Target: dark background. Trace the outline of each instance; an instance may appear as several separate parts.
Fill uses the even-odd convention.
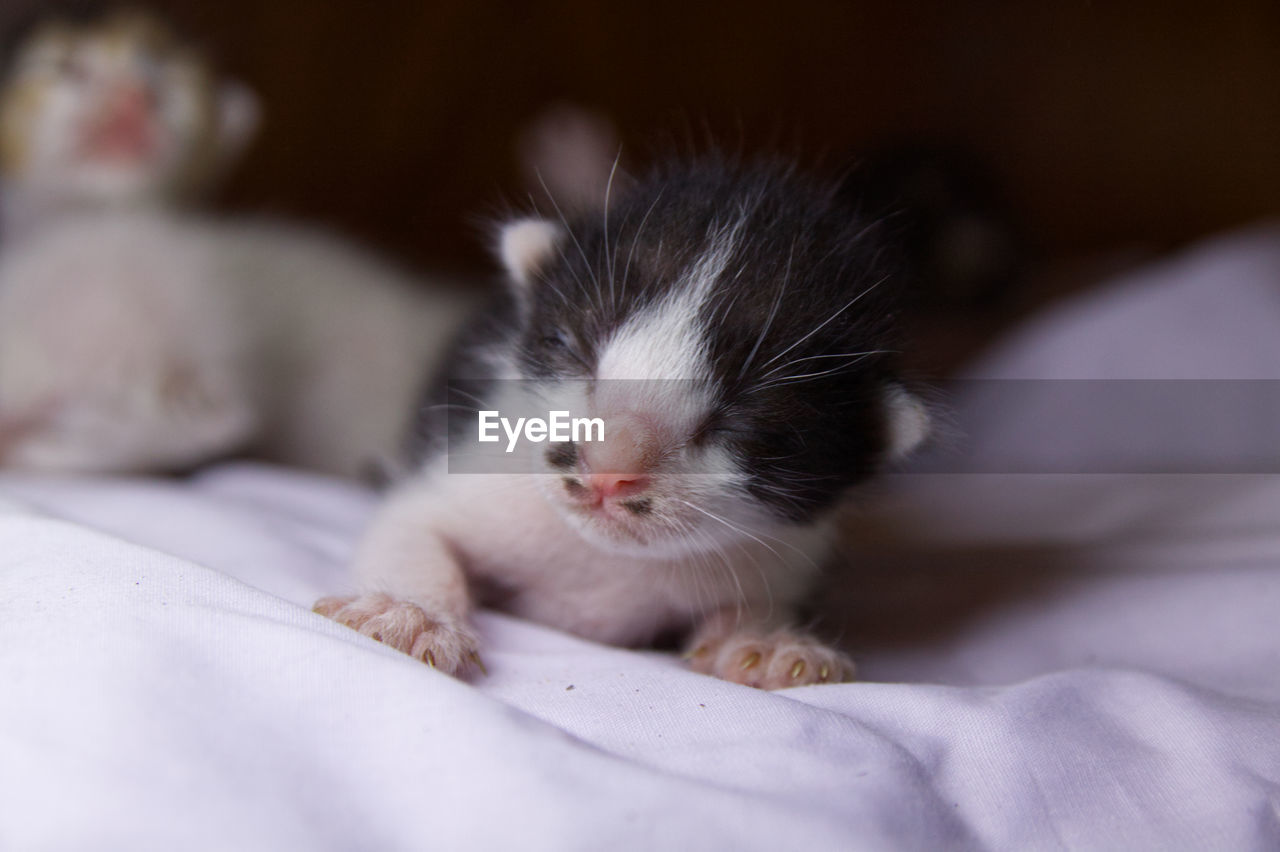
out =
[[[266,104],[263,132],[220,200],[228,208],[294,216],[330,224],[423,267],[479,270],[487,263],[478,222],[524,194],[513,150],[518,131],[551,102],[567,100],[595,108],[616,120],[629,151],[643,152],[657,135],[710,132],[749,149],[781,145],[836,157],[894,139],[929,138],[963,143],[976,151],[1000,178],[1042,260],[1093,255],[1131,246],[1160,249],[1280,210],[1280,3],[1270,0],[1227,2],[896,3],[892,2],[650,3],[350,0],[158,0],[150,5],[207,48],[224,68],[254,86]],[[6,0],[1,18],[40,6],[27,0]]]

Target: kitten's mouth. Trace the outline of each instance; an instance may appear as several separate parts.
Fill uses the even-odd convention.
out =
[[[652,542],[656,530],[650,518],[653,512],[653,500],[648,497],[637,497],[625,500],[601,500],[587,493],[570,477],[556,477],[557,484],[552,487],[559,492],[550,495],[563,513],[573,519],[580,531],[590,537],[603,539],[615,544],[646,547]]]
[[[569,502],[569,509],[608,534],[633,543],[646,544],[648,539],[642,534],[647,526],[644,521],[643,513],[614,503],[601,503],[591,507]]]
[[[124,164],[134,164],[150,159],[159,152],[159,133],[151,121],[141,116],[127,114],[123,115],[109,115],[92,124],[85,134],[80,152],[86,159]]]

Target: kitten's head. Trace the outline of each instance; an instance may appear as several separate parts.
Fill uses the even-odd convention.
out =
[[[554,399],[556,387],[584,389],[567,395],[578,414],[604,420],[604,441],[553,444],[545,453],[549,499],[591,540],[628,551],[670,555],[708,549],[782,527],[812,524],[834,507],[854,485],[920,442],[929,428],[926,410],[895,377],[896,292],[904,282],[877,223],[862,220],[827,187],[774,163],[740,167],[713,161],[657,171],[595,215],[576,220],[523,219],[505,226],[499,249],[514,286],[521,331],[515,357],[518,373]]]
[[[151,16],[133,11],[116,13],[86,25],[53,19],[36,27],[14,52],[0,99],[0,171],[9,185],[47,194],[56,201],[91,204],[125,204],[182,198],[203,189],[244,148],[256,128],[259,113],[255,97],[244,87],[217,79],[208,63]]]

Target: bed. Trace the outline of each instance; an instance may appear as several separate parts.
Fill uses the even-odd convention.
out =
[[[862,681],[765,693],[689,673],[673,655],[606,648],[496,613],[480,613],[488,676],[457,681],[309,612],[314,598],[346,588],[345,564],[377,498],[367,490],[332,479],[248,463],[222,464],[182,480],[0,477],[0,849],[882,849],[1272,849],[1280,847],[1280,474],[1071,470],[1092,458],[1093,447],[1059,435],[1053,471],[902,472],[888,478],[848,526],[849,567],[831,578],[826,607],[846,620],[844,640],[860,661]],[[1280,229],[1260,228],[1222,238],[1120,279],[1033,320],[972,367],[980,379],[1280,379]],[[1026,445],[1037,412],[1010,410],[966,426],[977,447]]]

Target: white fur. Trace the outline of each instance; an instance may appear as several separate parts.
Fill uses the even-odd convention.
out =
[[[708,412],[711,371],[698,316],[715,283],[722,274],[736,247],[737,228],[717,233],[710,250],[689,268],[670,296],[630,318],[603,347],[596,374],[597,386],[592,415],[615,415],[636,412],[655,422],[666,431],[687,435]]]
[[[499,256],[506,270],[517,283],[528,286],[540,268],[554,256],[563,233],[555,224],[539,219],[521,219],[508,224],[501,231],[499,243]]]
[[[235,224],[143,212],[71,217],[0,254],[0,424],[37,422],[0,450],[6,465],[72,470],[137,471],[187,466],[231,451],[251,451],[273,460],[351,476],[396,455],[417,394],[466,306],[464,298],[417,281],[332,238],[272,223]]]
[[[889,423],[889,448],[888,455],[891,460],[897,460],[905,457],[917,448],[929,435],[931,428],[931,420],[927,409],[922,402],[900,385],[892,385],[887,392],[885,400]]]
[[[742,539],[716,553],[697,552],[679,558],[622,554],[595,546],[569,525],[542,492],[542,477],[526,474],[449,474],[437,463],[391,497],[366,539],[357,560],[356,579],[361,589],[378,591],[413,602],[435,616],[457,624],[467,621],[471,601],[455,592],[464,579],[520,590],[503,606],[509,611],[595,640],[624,645],[648,642],[662,629],[686,627],[727,609],[745,622],[784,621],[814,573],[814,562],[826,545],[825,529],[772,530],[770,534],[786,536],[780,541]]]

